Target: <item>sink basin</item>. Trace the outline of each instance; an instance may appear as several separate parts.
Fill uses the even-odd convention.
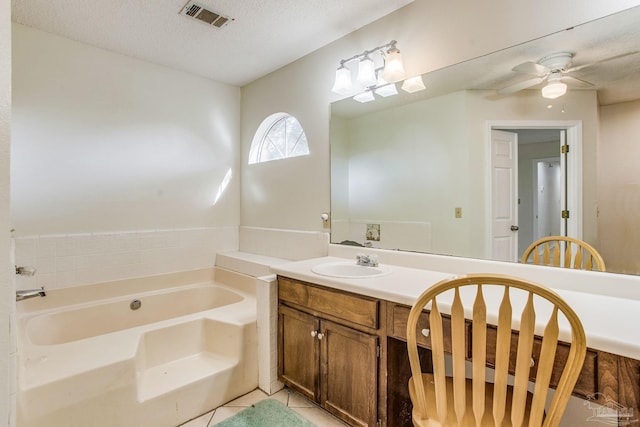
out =
[[[382,266],[378,266],[374,267],[370,266],[362,266],[355,263],[355,261],[346,261],[342,262],[330,262],[317,265],[311,268],[311,271],[317,274],[330,277],[355,279],[362,278],[372,278],[384,276],[392,272],[390,268]]]

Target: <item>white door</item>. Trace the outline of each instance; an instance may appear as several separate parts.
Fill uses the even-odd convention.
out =
[[[517,134],[498,130],[491,129],[491,165],[492,199],[491,212],[492,226],[491,241],[492,259],[495,260],[516,262],[518,257],[517,250],[517,232],[518,228],[517,207]]]

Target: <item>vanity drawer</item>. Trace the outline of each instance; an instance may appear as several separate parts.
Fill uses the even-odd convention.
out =
[[[584,397],[593,396],[598,390],[597,378],[598,352],[588,349],[586,355],[583,366],[573,391],[573,394]],[[551,378],[551,387],[557,386],[570,350],[569,344],[558,341]],[[497,327],[488,324],[487,331],[487,346],[488,350],[487,365],[493,367],[495,363],[494,357],[497,335]],[[534,336],[533,351],[534,366],[530,370],[530,379],[534,381],[537,371],[539,365],[535,362],[539,359],[542,343],[542,337]],[[511,348],[511,356],[509,364],[509,371],[515,372],[515,356],[517,351],[518,339],[518,331],[512,331],[510,346]]]
[[[371,328],[378,329],[379,325],[379,300],[345,292],[316,286],[290,279],[278,275],[278,297],[281,302],[286,302],[307,308],[313,311],[325,314]]]
[[[398,305],[394,305],[392,309],[392,333],[394,337],[399,338],[406,341],[406,331],[408,318],[411,308],[407,306]],[[429,311],[424,310],[418,319],[417,328],[417,341],[419,345],[427,348],[431,348],[430,333],[427,337],[420,332],[425,329],[430,329],[429,316]],[[442,315],[443,324],[444,344],[446,352],[451,352],[451,323],[449,315]],[[469,328],[468,323],[465,328]]]

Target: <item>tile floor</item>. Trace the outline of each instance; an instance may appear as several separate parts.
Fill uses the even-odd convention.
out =
[[[230,417],[244,409],[264,399],[270,398],[278,400],[314,424],[319,427],[345,427],[347,425],[313,403],[298,393],[286,388],[270,396],[258,389],[236,399],[219,408],[181,425],[180,427],[210,427]]]

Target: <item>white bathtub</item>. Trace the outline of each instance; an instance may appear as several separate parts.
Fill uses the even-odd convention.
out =
[[[126,426],[176,426],[256,388],[258,379],[255,278],[216,268],[48,291],[46,298],[35,298],[18,302],[18,423],[19,427]],[[134,310],[129,306],[134,299],[140,301],[140,307]]]

